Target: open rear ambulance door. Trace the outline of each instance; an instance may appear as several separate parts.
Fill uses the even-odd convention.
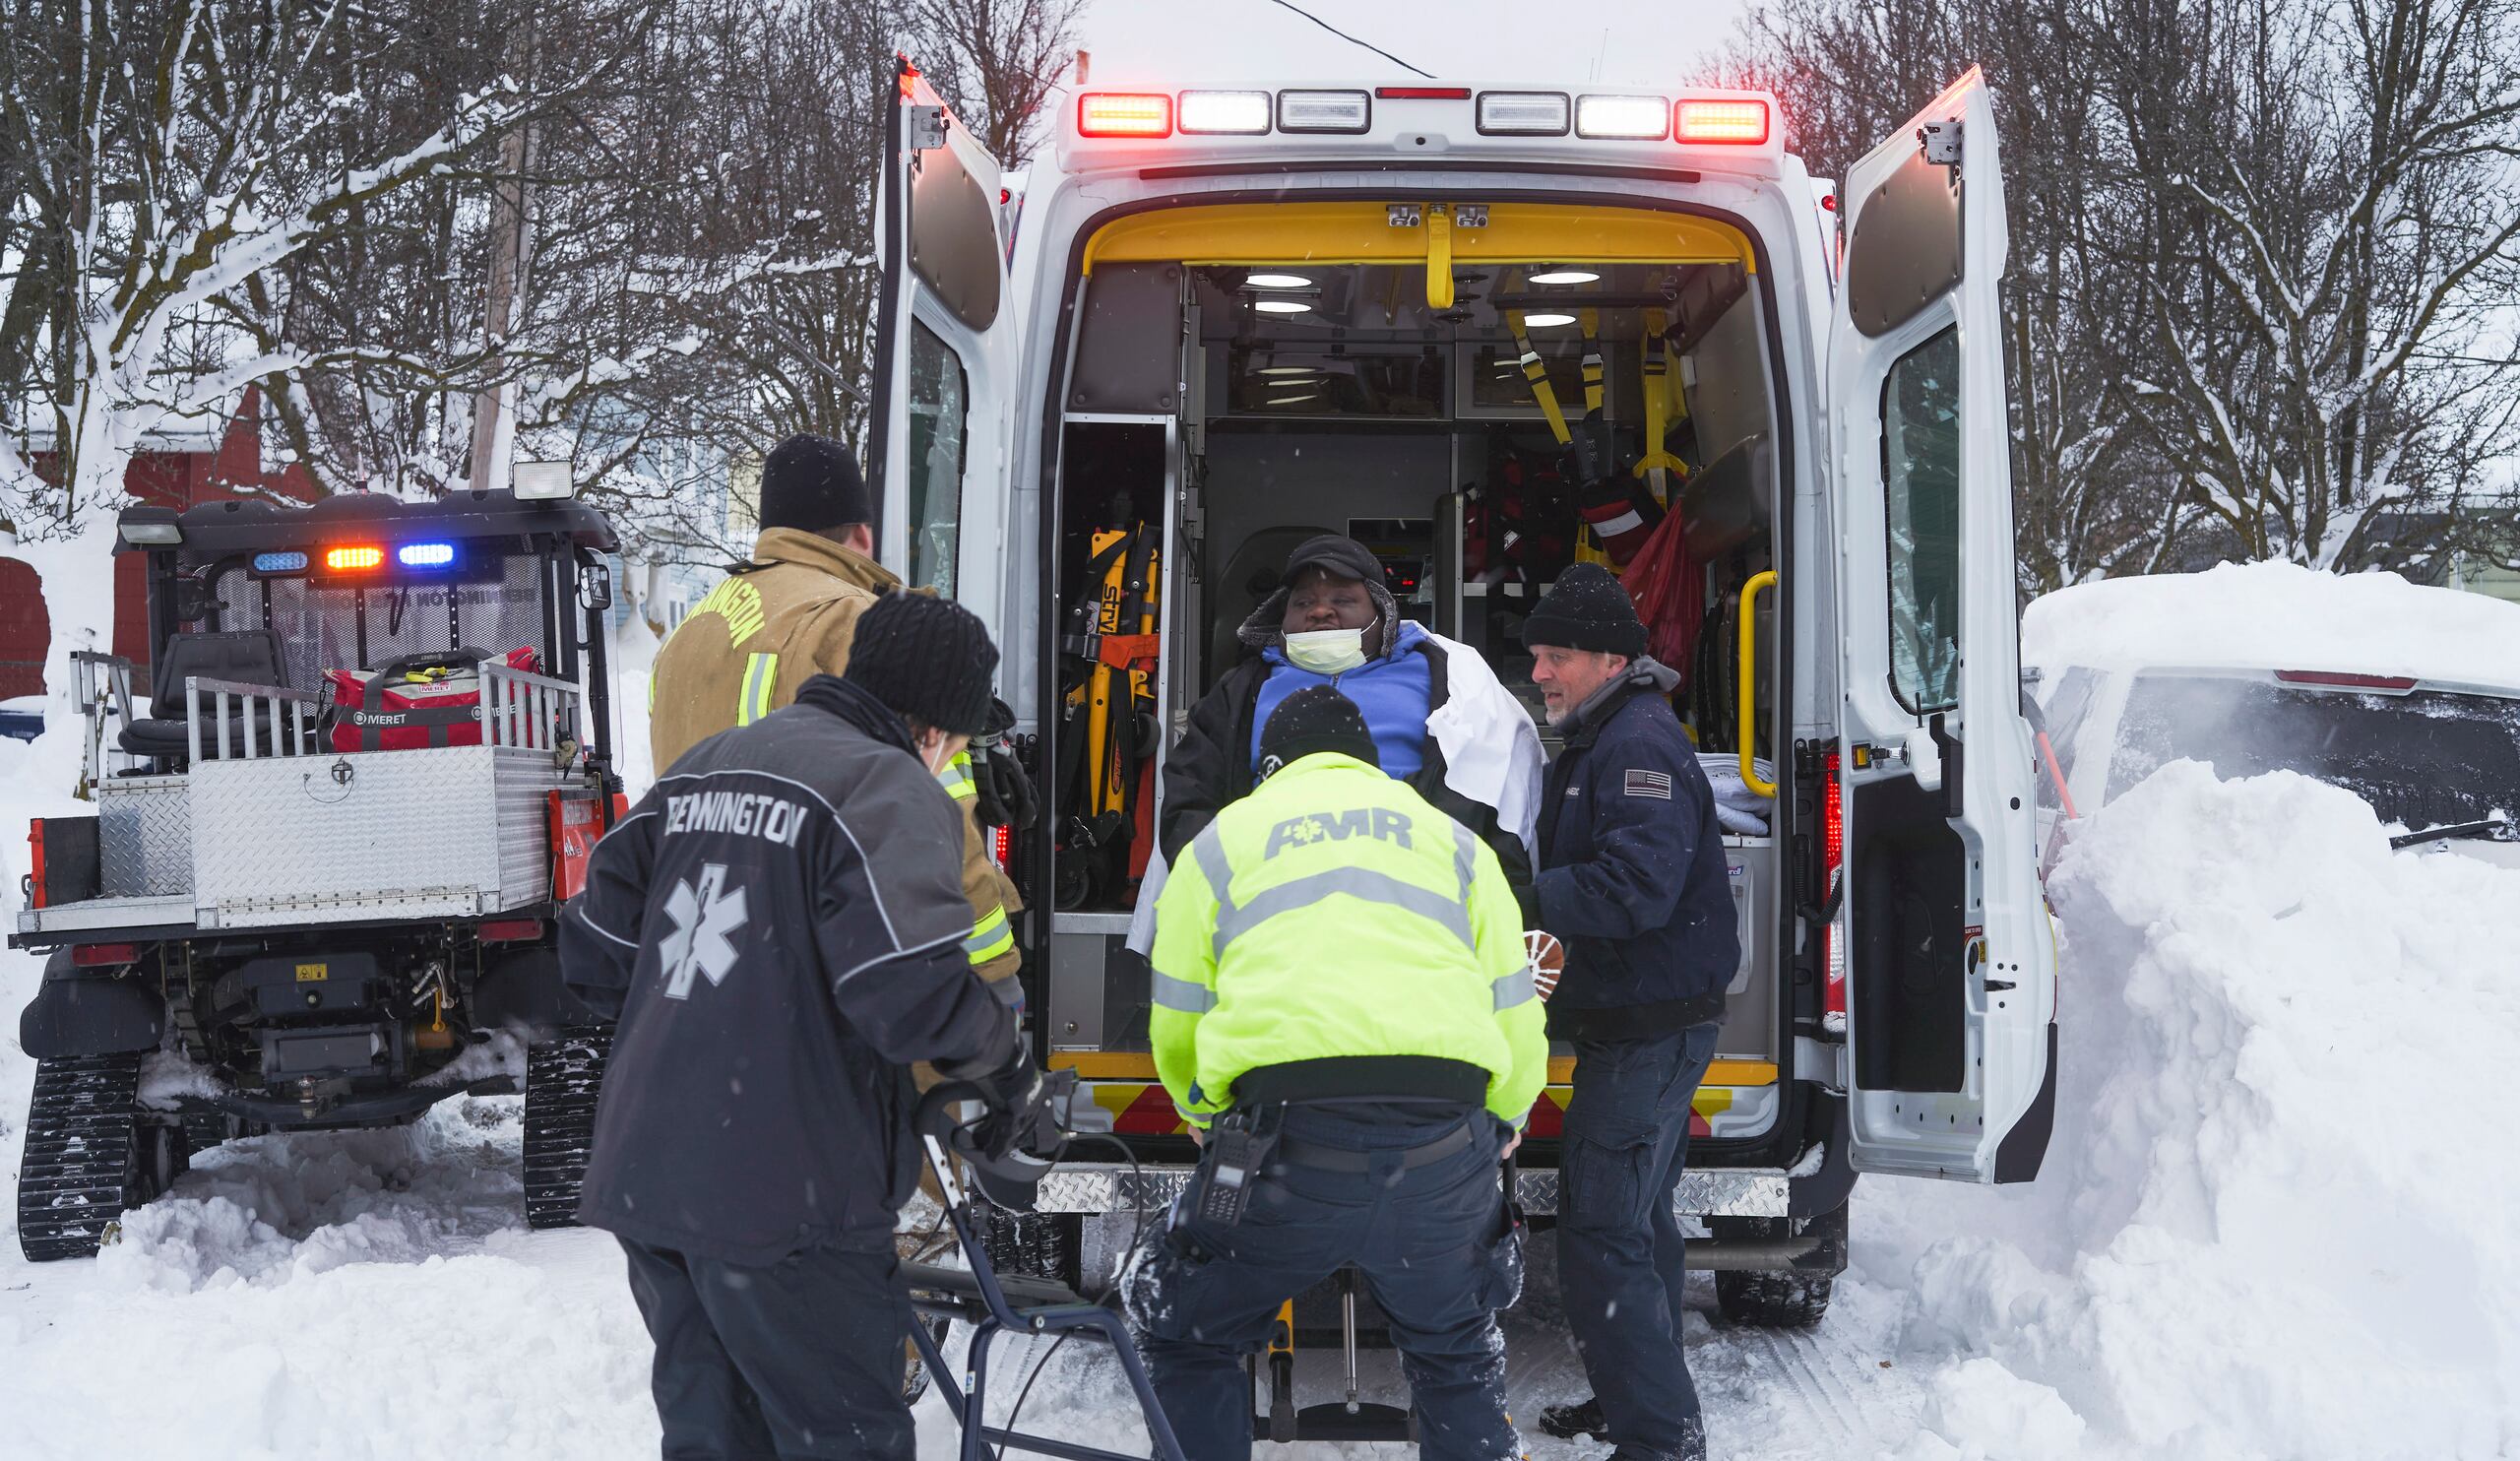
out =
[[[1855,1168],[1977,1182],[2033,1178],[2048,1139],[2054,1097],[2054,947],[2037,872],[2034,745],[2020,714],[2014,545],[1999,285],[2007,236],[1994,120],[1984,79],[1974,69],[1849,171],[1842,194],[1848,236],[1829,348],[1832,476],[1843,549],[1842,776],[1845,841],[1842,904]]]
[[[881,275],[868,441],[868,483],[875,496],[878,558],[914,586],[933,587],[994,622],[1009,513],[998,489],[1007,473],[1020,308],[1010,294],[999,165],[951,112],[906,56],[899,58],[888,109],[889,146],[878,181],[876,239]]]

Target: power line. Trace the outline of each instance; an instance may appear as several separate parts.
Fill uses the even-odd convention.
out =
[[[1271,0],[1276,4],[1307,20],[1333,34],[1370,51],[1418,76],[1431,80],[1435,79],[1432,73],[1423,70],[1369,42],[1337,28],[1287,0]]]

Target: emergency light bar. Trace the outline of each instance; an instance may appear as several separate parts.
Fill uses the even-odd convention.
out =
[[[1278,93],[1277,125],[1283,132],[1347,134],[1362,134],[1370,129],[1371,99],[1364,91],[1285,91]]]
[[[1723,144],[1759,145],[1767,142],[1770,123],[1768,103],[1759,99],[1683,99],[1676,106],[1674,136],[1683,144]]]
[[[1162,138],[1172,132],[1172,98],[1165,94],[1084,94],[1078,99],[1078,130],[1084,137],[1117,137]]]
[[[1570,123],[1570,100],[1566,93],[1483,93],[1479,95],[1476,110],[1477,130],[1483,135],[1564,136]]]
[[[1662,140],[1670,135],[1671,118],[1670,103],[1661,96],[1608,95],[1586,95],[1579,98],[1575,112],[1577,136],[1589,139]]]
[[[1264,135],[1271,129],[1272,97],[1268,92],[1184,92],[1179,96],[1178,129],[1184,135]]]
[[[289,574],[303,571],[308,565],[308,555],[301,551],[270,551],[256,554],[252,561],[252,571],[259,574]]]
[[[325,567],[331,571],[355,571],[377,568],[384,560],[383,548],[374,545],[338,546],[327,550],[324,556]]]
[[[441,567],[451,564],[456,556],[453,542],[418,542],[404,544],[397,549],[397,562],[406,567]]]

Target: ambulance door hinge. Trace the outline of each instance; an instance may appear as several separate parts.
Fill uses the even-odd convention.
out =
[[[1961,121],[1954,119],[1941,122],[1926,123],[1919,129],[1918,139],[1925,160],[1931,164],[1941,166],[1958,166],[1962,160],[1963,142]]]
[[[1421,227],[1423,221],[1423,205],[1417,203],[1396,203],[1387,205],[1387,221],[1391,227]]]
[[[909,148],[914,152],[932,151],[945,146],[950,119],[946,108],[941,105],[915,105],[907,109],[907,138]]]

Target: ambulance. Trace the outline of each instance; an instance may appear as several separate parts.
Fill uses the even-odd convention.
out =
[[[1514,84],[1080,87],[1060,99],[1054,138],[1017,190],[907,59],[901,62],[878,208],[882,280],[869,453],[883,561],[981,613],[1003,651],[1000,686],[1043,807],[1037,825],[997,849],[1020,891],[1031,1028],[1048,1066],[1075,1070],[1114,1128],[1048,1176],[1008,1256],[1088,1289],[1153,1227],[1196,1161],[1148,1054],[1149,969],[1128,939],[1169,745],[1198,698],[1241,653],[1235,635],[1296,541],[1341,531],[1373,549],[1407,614],[1480,655],[1537,709],[1519,618],[1568,562],[1607,555],[1576,504],[1611,471],[1660,535],[1656,635],[1684,681],[1673,702],[1727,790],[1725,852],[1743,947],[1675,1201],[1730,1320],[1814,1323],[1846,1259],[1847,1202],[1857,1173],[2001,1183],[2035,1176],[2051,1129],[2057,1044],[2055,951],[2038,870],[2034,743],[2022,712],[2003,349],[2004,195],[1987,86],[1973,70],[1859,161],[1834,192],[1784,150],[1776,98],[1756,92]],[[1538,1222],[1555,1211],[1557,1135],[1572,1062],[1561,1054],[1519,1158],[1515,1194]],[[1616,461],[1586,479],[1568,443],[1591,431]]]

